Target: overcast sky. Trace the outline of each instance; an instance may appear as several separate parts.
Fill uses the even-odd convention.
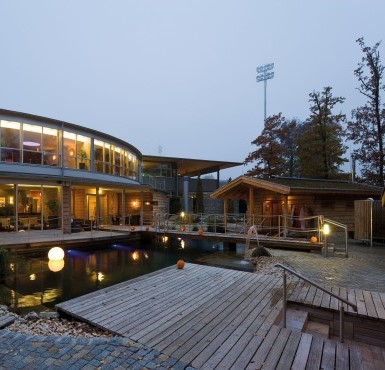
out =
[[[155,0],[151,1],[141,0],[55,0],[0,0],[0,107],[62,120],[88,127],[119,137],[137,147],[145,155],[159,155],[170,156],[242,162],[253,148],[250,142],[260,134],[263,127],[263,83],[256,83],[256,66],[274,62],[275,77],[267,83],[267,115],[282,112],[284,116],[305,119],[309,113],[308,94],[330,85],[335,95],[346,97],[346,102],[340,109],[349,116],[352,108],[365,103],[356,89],[358,85],[353,72],[362,56],[356,39],[363,36],[369,46],[383,39],[380,51],[385,64],[385,0],[326,0],[320,1],[298,0],[265,1],[251,0]],[[247,168],[243,166],[236,169],[223,171],[222,178],[235,177],[246,172]]]

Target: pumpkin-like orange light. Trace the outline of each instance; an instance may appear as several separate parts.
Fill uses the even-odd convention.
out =
[[[316,236],[312,236],[310,239],[310,242],[314,244],[318,242],[318,240]]]
[[[202,235],[203,234],[203,230],[201,229],[198,230],[198,235]]]
[[[184,264],[185,264],[183,259],[179,259],[177,262],[177,267],[178,269],[182,269],[184,268]]]

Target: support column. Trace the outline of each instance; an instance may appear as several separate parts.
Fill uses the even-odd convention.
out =
[[[97,185],[96,190],[96,225],[97,229],[99,229],[99,225],[101,220],[100,219],[100,201],[99,188]]]
[[[144,195],[142,190],[140,193],[140,226],[143,226],[144,210]]]
[[[122,196],[121,215],[122,217],[120,221],[120,224],[125,225],[126,213],[126,194],[124,188],[122,191]]]
[[[224,206],[223,204],[224,212],[223,210],[224,216],[224,225],[226,231],[227,229],[227,221],[228,205],[228,200],[226,197],[224,200]]]
[[[247,211],[248,215],[249,215],[249,219],[250,223],[254,222],[253,218],[254,206],[254,190],[251,186],[249,189],[249,195]]]
[[[287,226],[288,212],[288,195],[286,195],[284,200],[283,209],[283,235],[286,239],[288,232]]]
[[[69,184],[64,184],[63,182],[62,189],[62,229],[64,234],[70,234],[71,232],[71,185]]]
[[[186,214],[189,212],[188,196],[189,192],[189,178],[188,176],[184,176],[184,189],[183,193],[184,205],[184,209],[183,209]]]

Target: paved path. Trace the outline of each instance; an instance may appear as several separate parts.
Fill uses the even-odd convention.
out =
[[[326,258],[319,254],[298,251],[276,250],[270,250],[274,256],[280,256],[284,259],[284,263],[292,267],[298,272],[312,280],[319,283],[335,285],[342,287],[355,288],[365,290],[385,292],[385,245],[369,247],[354,241],[349,241],[349,257],[328,257]]]
[[[33,335],[28,335],[0,330],[0,369],[75,369],[89,370],[94,369],[112,370],[127,369],[172,369],[179,370],[186,369],[193,370],[193,369],[160,352],[130,341],[125,338],[72,338],[67,336],[63,337],[48,337]]]

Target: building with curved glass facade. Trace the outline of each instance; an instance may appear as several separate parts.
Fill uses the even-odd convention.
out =
[[[238,165],[238,163],[191,160],[190,167],[182,166],[187,160],[177,160],[172,158],[162,159],[151,157],[152,164],[155,158],[162,168],[174,168],[170,173],[161,173],[154,177],[153,172],[147,176],[142,176],[143,157],[140,151],[129,143],[98,131],[70,123],[34,115],[0,109],[0,231],[8,231],[59,228],[66,232],[74,231],[74,221],[85,230],[92,223],[96,225],[113,223],[120,224],[147,224],[152,222],[153,215],[157,212],[168,212],[168,198],[170,194],[178,196],[178,176],[186,177],[192,175],[217,171],[222,168]],[[157,185],[167,182],[175,185],[176,189]]]

